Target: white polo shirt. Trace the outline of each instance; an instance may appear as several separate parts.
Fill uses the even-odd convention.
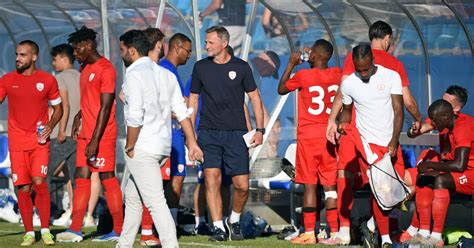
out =
[[[400,77],[398,73],[392,70],[386,68],[380,65],[376,65],[378,69],[375,74],[371,77],[368,83],[365,83],[353,73],[342,82],[341,88],[343,104],[347,105],[354,103],[356,115],[356,125],[361,135],[365,138],[367,142],[386,147],[392,138],[393,130],[394,113],[392,103],[391,95],[402,95],[402,86]]]
[[[176,76],[168,70],[158,65],[148,57],[142,57],[130,65],[126,70],[125,81],[122,87],[125,97],[124,115],[127,126],[141,128],[135,148],[139,148],[149,153],[154,154],[169,156],[171,151],[171,113],[174,112],[180,122],[189,116],[186,104],[181,92]]]

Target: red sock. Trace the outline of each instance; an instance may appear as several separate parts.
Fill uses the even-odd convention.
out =
[[[449,207],[450,199],[450,195],[448,190],[446,189],[434,189],[433,192],[432,217],[433,215],[433,230],[431,231],[435,232],[442,233],[443,231],[445,221],[448,207]]]
[[[414,227],[419,228],[420,224],[418,215],[416,205],[415,206],[415,211],[414,209],[412,220],[410,225]]]
[[[50,206],[51,208],[50,200],[50,196],[48,188],[48,184],[45,182],[33,186],[36,193],[35,201],[35,205],[38,210],[41,223],[41,228],[49,228],[50,216]]]
[[[389,216],[389,211],[383,211],[378,205],[374,197],[372,196],[371,198],[373,215],[374,215],[380,235],[388,235],[389,233],[389,219],[388,214]]]
[[[143,206],[142,221],[141,225],[142,229],[151,230],[153,226],[153,221],[150,213],[148,209],[144,204]]]
[[[353,192],[350,186],[350,179],[344,178],[337,178],[337,209],[340,213],[338,214],[340,226],[349,227],[350,227],[350,217],[353,204],[353,200],[354,196]]]
[[[27,232],[33,231],[33,204],[31,195],[31,191],[27,193],[22,191],[23,190],[18,190],[18,205],[19,209],[25,229],[26,233]]]
[[[321,195],[317,194],[316,201],[316,215],[315,219],[316,223],[320,223],[321,217],[321,211],[320,213],[321,207]]]
[[[77,232],[81,232],[83,220],[85,214],[87,209],[88,202],[90,198],[91,190],[91,183],[90,179],[85,179],[79,178],[75,179],[76,185],[75,189],[73,193],[73,201],[72,222],[69,228],[73,231]]]
[[[416,207],[418,214],[419,220],[420,226],[419,224],[419,229],[428,230],[430,230],[431,222],[431,214],[433,198],[433,191],[431,188],[427,187],[417,187],[416,192],[417,192],[416,197]]]
[[[309,207],[308,208],[304,207],[303,208],[303,220],[305,231],[305,232],[309,232],[314,231],[316,222],[316,216],[318,212],[315,211],[315,208]]]
[[[113,219],[113,229],[115,233],[120,235],[121,231],[122,231],[122,227],[124,220],[123,208],[122,193],[117,179],[114,177],[108,179],[102,180],[102,184],[105,190],[104,194],[106,198],[108,207],[110,212]]]
[[[338,217],[338,210],[336,209],[332,209],[328,210],[327,208],[326,212],[326,216],[327,222],[330,228],[330,231],[331,233],[338,232],[339,228]]]

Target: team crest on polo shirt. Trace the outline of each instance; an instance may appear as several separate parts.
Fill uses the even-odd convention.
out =
[[[379,91],[383,91],[385,89],[385,85],[383,84],[379,84],[378,86],[377,84],[377,88]]]
[[[44,84],[42,82],[38,82],[36,85],[36,89],[41,92],[44,88]]]
[[[95,75],[96,74],[92,73],[89,75],[89,82],[90,82],[94,79]]]
[[[236,77],[236,72],[234,71],[229,71],[228,75],[231,80],[234,80]]]

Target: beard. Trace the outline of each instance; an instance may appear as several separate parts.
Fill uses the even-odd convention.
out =
[[[33,62],[31,61],[27,62],[23,63],[25,64],[20,65],[19,66],[17,61],[16,65],[16,70],[20,72],[22,72],[31,67]]]
[[[133,63],[131,57],[130,59],[130,55],[128,53],[123,57],[122,58],[123,62],[126,68],[127,67],[128,67]]]

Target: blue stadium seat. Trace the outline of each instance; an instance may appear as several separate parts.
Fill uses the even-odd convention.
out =
[[[403,160],[404,162],[405,168],[415,168],[416,166],[416,155],[414,150],[412,149],[402,149]]]

